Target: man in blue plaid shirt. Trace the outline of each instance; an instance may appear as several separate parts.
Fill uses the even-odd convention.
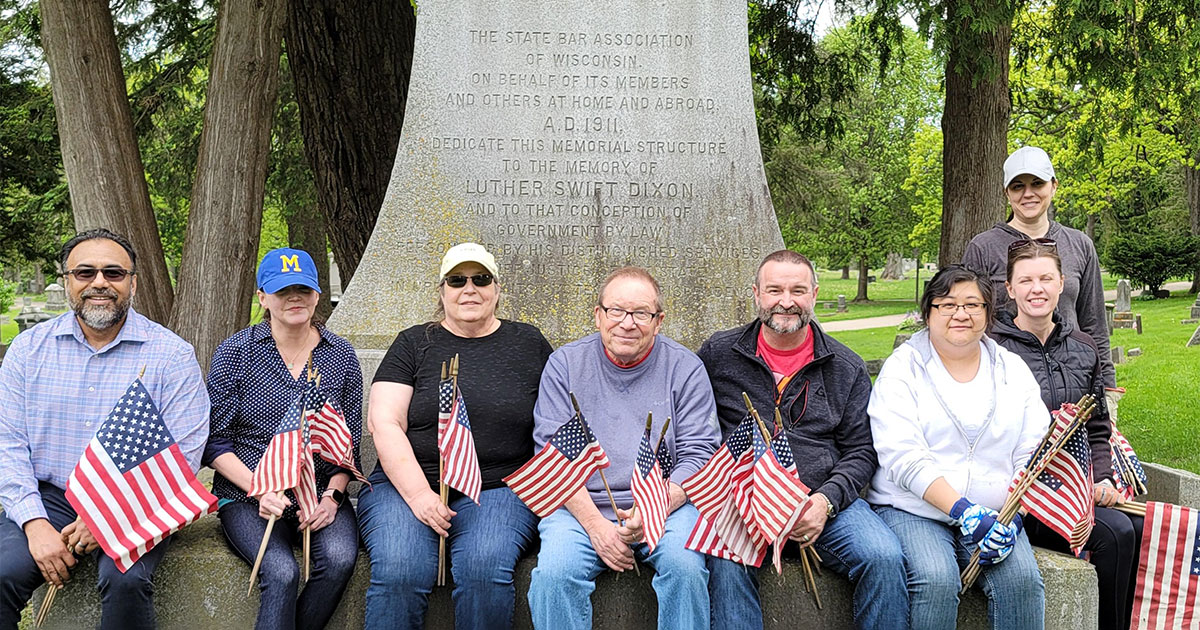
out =
[[[208,436],[209,401],[192,346],[131,308],[136,291],[136,254],[127,239],[102,228],[80,233],[65,243],[60,254],[70,311],[17,335],[0,368],[0,545],[5,557],[0,566],[0,630],[15,629],[26,603],[43,581],[62,586],[79,560],[88,554],[97,557],[102,608],[101,628],[154,628],[151,576],[168,545],[160,542],[124,574],[102,552],[63,494],[69,475],[105,417],[143,369],[142,381],[160,409],[162,418],[195,472]]]

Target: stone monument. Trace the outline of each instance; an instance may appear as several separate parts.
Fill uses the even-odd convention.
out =
[[[1197,297],[1190,310],[1190,317],[1193,319],[1200,319],[1200,292],[1198,292]]]
[[[421,3],[404,125],[389,188],[368,248],[328,325],[361,350],[386,348],[400,329],[428,320],[435,306],[438,264],[445,249],[461,241],[479,241],[497,256],[503,289],[499,316],[535,323],[555,346],[592,332],[596,287],[614,268],[631,263],[649,268],[661,282],[665,300],[664,332],[694,349],[712,332],[739,324],[754,317],[749,288],[761,257],[783,246],[760,159],[747,48],[747,7],[745,2],[682,0],[667,3],[509,0],[482,3],[469,0],[429,0]]]
[[[1113,328],[1130,328],[1134,327],[1134,316],[1132,312],[1131,297],[1131,286],[1128,280],[1124,279],[1120,279],[1117,284],[1117,292],[1113,316]]]
[[[46,300],[46,309],[50,311],[63,311],[67,309],[67,305],[64,287],[56,283],[52,283],[46,287],[44,292]]]
[[[1189,340],[1185,347],[1200,346],[1200,326],[1198,326]]]

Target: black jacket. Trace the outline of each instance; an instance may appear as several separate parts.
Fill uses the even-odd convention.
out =
[[[813,492],[822,492],[839,511],[848,508],[871,479],[878,465],[867,412],[871,383],[864,361],[847,347],[826,335],[815,322],[808,328],[814,336],[814,357],[786,386],[779,405],[800,478]],[[723,436],[727,436],[746,415],[742,392],[746,393],[765,420],[772,414],[776,404],[776,385],[770,369],[756,351],[761,322],[756,321],[748,325],[714,334],[701,347],[698,354],[704,363],[713,387]]]
[[[1044,346],[1034,334],[1017,328],[1011,311],[999,309],[989,336],[1006,349],[1020,356],[1030,368],[1041,387],[1041,396],[1048,408],[1055,411],[1065,402],[1075,403],[1086,394],[1092,394],[1096,399],[1097,408],[1085,426],[1091,453],[1094,481],[1112,478],[1112,464],[1110,447],[1111,425],[1105,405],[1102,365],[1093,339],[1064,320],[1056,312],[1053,316],[1055,326]]]

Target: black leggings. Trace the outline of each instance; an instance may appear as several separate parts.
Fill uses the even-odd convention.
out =
[[[1099,602],[1099,630],[1124,630],[1128,628],[1132,610],[1144,519],[1117,510],[1096,506],[1095,511],[1095,524],[1091,535],[1084,547],[1090,554],[1090,561],[1096,569],[1098,576]],[[1071,553],[1067,540],[1033,517],[1026,517],[1024,521],[1029,538],[1032,544],[1056,551]]]

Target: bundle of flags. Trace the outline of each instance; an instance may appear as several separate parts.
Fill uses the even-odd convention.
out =
[[[335,402],[314,386],[309,391],[305,408],[309,418],[313,454],[352,473],[360,482],[369,483],[357,468],[353,448],[353,438],[348,428],[343,414]]]
[[[455,386],[453,377],[440,381],[439,392],[438,444],[443,464],[442,482],[458,490],[478,504],[481,490],[482,478],[467,411],[460,391]]]
[[[640,509],[645,542],[653,552],[665,530],[665,522],[669,506],[669,489],[667,480],[671,464],[669,450],[661,437],[657,449],[651,450],[651,420],[648,418],[646,428],[640,443],[631,482],[631,490],[636,506]],[[664,464],[661,458],[665,452],[668,461]]]
[[[765,556],[766,545],[751,535],[747,519],[750,512],[750,487],[754,463],[753,439],[757,430],[753,419],[748,414],[729,435],[707,463],[696,473],[680,484],[701,515],[684,546],[688,549],[758,567]]]
[[[524,503],[539,517],[546,517],[563,505],[586,481],[593,473],[610,465],[609,458],[581,414],[577,414],[559,428],[541,450],[529,461],[503,480]]]
[[[1109,442],[1113,465],[1113,482],[1118,491],[1129,501],[1137,496],[1148,492],[1146,474],[1140,463],[1140,461],[1129,442],[1117,428],[1114,422]]]
[[[1068,540],[1074,553],[1078,554],[1090,536],[1094,521],[1093,472],[1086,431],[1081,426],[1071,434],[1057,451],[1051,454],[1042,471],[1021,497],[1021,506],[1043,523]],[[1076,420],[1077,406],[1065,403],[1060,409],[1052,412],[1053,420],[1052,430],[1032,456],[1028,469],[1037,470],[1051,445],[1056,443]],[[1019,483],[1026,471],[1022,471],[1012,483],[1010,494]]]
[[[143,555],[168,536],[216,508],[217,499],[198,481],[162,418],[159,410],[139,377],[131,384],[101,425],[69,477],[66,487],[66,497],[101,547],[121,572],[125,572]]]
[[[1200,600],[1200,510],[1165,503],[1147,502],[1137,582],[1135,588],[1132,626],[1144,630],[1164,630],[1180,628],[1195,628],[1200,626],[1200,619],[1195,613]]]

